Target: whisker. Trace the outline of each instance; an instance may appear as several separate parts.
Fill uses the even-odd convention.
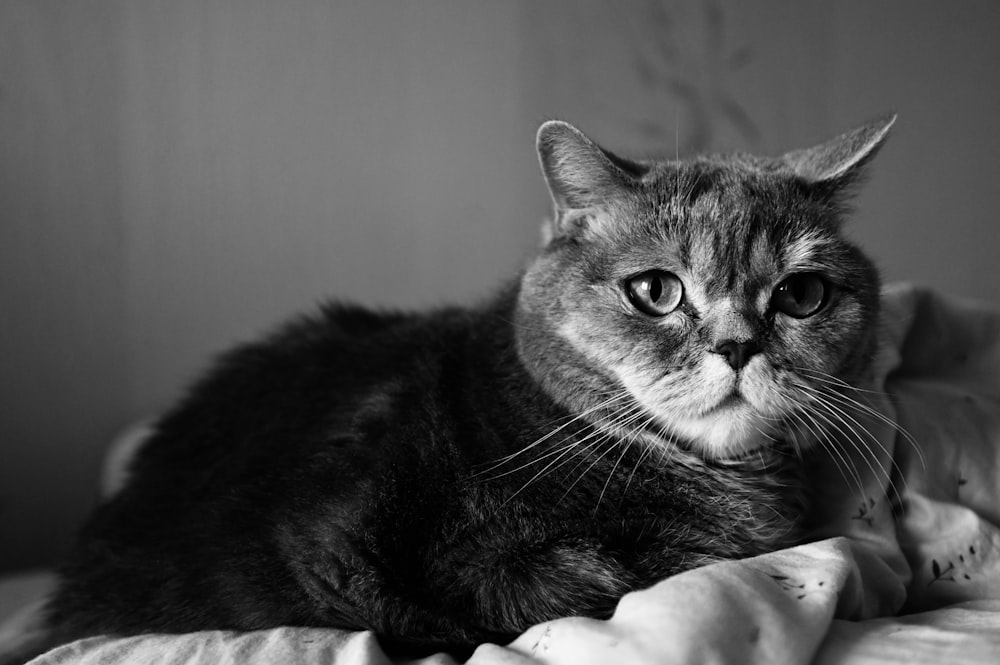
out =
[[[606,457],[609,452],[617,445],[622,445],[621,441],[610,441],[606,438],[602,443],[610,443],[605,451],[594,459],[591,463],[573,482],[565,491],[557,502],[558,504],[560,502],[568,496],[574,488],[590,471],[597,464]],[[580,467],[579,463],[574,469]]]
[[[502,507],[511,501],[535,482],[563,464],[568,460],[559,461],[568,455],[570,459],[585,452],[596,444],[593,441],[581,450],[578,444],[574,443],[567,444],[561,449],[561,453],[553,460],[540,470],[519,488],[506,498],[501,504]]]
[[[864,484],[859,470],[849,456],[831,435],[828,427],[840,431],[840,427],[822,414],[811,409],[807,411],[800,411],[796,417],[800,417],[802,423],[812,434],[817,443],[830,454],[845,483],[856,485],[860,497],[864,496]],[[828,426],[824,427],[818,420],[823,419]]]
[[[864,431],[883,453],[897,474],[905,481],[901,470],[895,460],[893,453],[886,446],[881,439],[873,434],[848,413],[847,408],[858,408],[863,414],[871,416],[879,422],[893,430],[900,431],[898,425],[890,419],[874,409],[838,392],[827,389],[813,388],[823,393],[827,398],[836,402],[839,406],[832,404],[828,404],[828,408],[835,408],[849,418],[860,428]]]
[[[847,437],[841,426],[847,423],[837,423],[818,409],[816,405],[822,406],[822,400],[813,393],[806,393],[806,402],[793,404],[788,410],[791,415],[833,459],[834,463],[846,484],[855,484],[861,496],[865,494],[861,474],[848,452],[838,443],[836,438],[832,436],[831,429]],[[811,386],[798,386],[802,388],[811,388]],[[858,446],[852,442],[855,448]]]
[[[591,463],[573,482],[561,497],[560,501],[566,497],[579,482],[597,464],[613,449],[615,445],[621,445],[626,451],[630,444],[628,441],[614,440],[611,439],[612,434],[608,433],[602,443],[612,442],[606,451],[596,458]],[[636,410],[631,414],[627,416],[617,423],[615,423],[616,427],[622,429],[634,423],[644,415],[640,407],[636,406]],[[567,476],[576,471],[587,459],[583,459],[571,469]]]
[[[590,452],[610,441],[617,442],[614,430],[629,426],[642,414],[641,407],[633,401],[611,412],[612,421],[604,427],[609,427],[611,431],[607,431],[603,428],[595,425],[590,433],[580,439],[576,439],[561,447],[557,456],[502,503],[505,504],[543,477],[553,472],[574,458],[580,457],[581,461],[576,464],[570,472],[571,473],[586,461]],[[605,450],[581,476],[585,475],[589,469],[607,454]],[[522,466],[531,466],[530,463]]]
[[[864,413],[875,418],[892,429],[898,428],[895,423],[874,409],[835,391],[829,390],[823,390],[825,396],[846,407],[856,407]],[[885,455],[891,459],[892,454],[878,437],[873,437],[874,440]]]
[[[518,472],[541,462],[551,457],[559,455],[578,446],[580,442],[569,440],[562,440],[547,451],[516,467],[490,476],[484,480],[489,481],[493,481]]]
[[[864,388],[856,387],[836,376],[813,368],[795,366],[791,368],[800,374],[807,375],[810,379],[834,385],[851,390],[855,392],[882,397],[892,397],[891,393]]]
[[[628,408],[623,410],[625,414],[621,419],[611,424],[612,426],[607,429],[611,430],[603,432],[605,439],[609,439],[619,434],[618,430],[626,430],[620,434],[624,437],[629,436],[629,430],[625,429],[634,423],[642,417],[643,413],[641,409],[638,405],[632,405]],[[571,469],[569,473],[573,472],[586,460],[583,460]]]
[[[678,452],[679,448],[678,441],[674,433],[668,430],[666,425],[660,422],[655,416],[651,415],[643,425],[643,429],[648,429],[653,428],[660,441],[655,443],[647,441],[644,446],[651,452],[655,449],[658,455],[657,463],[662,468],[669,464],[674,454]]]
[[[896,432],[906,441],[917,456],[921,464],[922,468],[926,469],[926,463],[920,445],[914,436],[897,422],[887,416],[874,407],[860,402],[844,394],[833,391],[833,394],[839,402],[855,407],[881,422]]]
[[[652,451],[653,445],[643,447],[643,448],[633,468],[626,481],[625,487],[622,494],[624,497],[628,490],[635,475],[639,468]]]
[[[564,423],[555,428],[526,446],[517,451],[499,459],[487,468],[472,474],[472,478],[485,474],[509,462],[546,441],[574,423],[594,413],[630,396],[627,390],[624,389],[605,400],[577,414],[564,416],[561,420],[569,419]],[[589,423],[587,427],[593,427],[594,423]]]
[[[859,408],[867,412],[895,430],[905,439],[917,456],[923,469],[926,470],[926,462],[920,444],[912,434],[898,422],[890,418],[881,412],[866,398],[864,404],[851,398],[844,394],[838,393],[843,398],[851,401]],[[892,403],[897,403],[902,401],[898,395],[891,393],[858,388],[835,376],[821,371],[808,368],[792,368],[816,381],[840,387],[853,392],[862,397],[869,395],[880,397],[886,399]]]
[[[554,445],[552,449],[528,461],[513,469],[491,476],[486,480],[494,480],[520,471],[553,456],[557,456],[556,460],[551,462],[530,480],[525,486],[536,480],[556,462],[568,452],[579,448],[589,440],[603,433],[598,424],[591,424],[587,428],[593,430],[579,439],[566,438]],[[626,405],[613,412],[612,416],[628,412],[633,405]],[[496,468],[500,465],[496,465],[490,468]]]
[[[603,486],[596,505],[592,514],[596,515],[607,490],[618,468],[625,456],[629,451],[630,445],[628,443],[621,445],[622,451],[615,462]]]
[[[864,426],[845,409],[829,399],[838,395],[828,390],[824,390],[811,386],[799,386],[804,390],[811,392],[814,396],[827,399],[817,399],[814,403],[824,409],[828,418],[840,422],[847,429],[840,429],[841,433],[846,434],[845,439],[856,451],[868,468],[874,478],[884,477],[887,484],[893,491],[897,491],[890,471],[884,464],[880,463],[878,456],[865,441],[865,437],[876,444],[886,457],[889,464],[898,471],[892,456],[879,439],[869,429]],[[881,474],[876,470],[876,466],[881,470]]]

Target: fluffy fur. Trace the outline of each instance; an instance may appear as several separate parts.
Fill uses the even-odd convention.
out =
[[[478,307],[409,314],[384,314],[338,305],[289,324],[267,339],[230,351],[164,419],[134,462],[126,489],[98,509],[84,529],[46,612],[52,644],[89,635],[306,625],[373,630],[392,648],[413,653],[430,649],[465,650],[482,641],[506,641],[532,624],[566,615],[608,616],[623,593],[698,565],[765,552],[795,542],[804,511],[802,461],[817,433],[802,411],[829,382],[857,382],[872,349],[878,286],[875,269],[838,231],[845,192],[884,140],[892,119],[871,123],[821,146],[774,159],[736,155],[680,161],[627,161],[600,148],[567,123],[549,122],[539,130],[537,151],[556,206],[546,246],[521,276]],[[635,298],[659,296],[661,283],[679,295],[675,309],[650,315]],[[817,282],[788,281],[814,275],[824,287],[821,307],[800,318]],[[667,281],[636,282],[645,273]]]

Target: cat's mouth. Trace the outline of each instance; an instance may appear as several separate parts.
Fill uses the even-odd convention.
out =
[[[710,414],[723,412],[731,409],[743,407],[748,404],[747,400],[743,397],[738,388],[734,388],[730,393],[725,396],[705,413]]]

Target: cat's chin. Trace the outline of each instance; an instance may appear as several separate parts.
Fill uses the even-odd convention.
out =
[[[759,449],[772,446],[780,439],[781,433],[776,426],[774,419],[766,419],[755,413],[751,407],[745,403],[735,403],[730,405],[725,405],[706,415],[690,417],[676,417],[663,424],[669,431],[695,452],[709,459],[734,459],[743,457]]]

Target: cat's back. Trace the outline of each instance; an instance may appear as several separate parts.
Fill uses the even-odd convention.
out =
[[[63,572],[64,585],[50,608],[57,623],[65,616],[94,622],[74,628],[78,633],[197,629],[203,627],[255,628],[255,615],[263,625],[330,623],[317,617],[314,606],[303,594],[304,584],[296,560],[319,559],[328,551],[351,555],[374,515],[393,469],[410,465],[416,450],[434,439],[434,421],[426,415],[447,399],[441,378],[457,365],[458,340],[467,336],[470,314],[458,309],[419,314],[378,313],[358,307],[337,305],[296,320],[261,341],[245,344],[222,356],[179,405],[163,417],[133,462],[126,487],[93,514]],[[102,595],[111,611],[107,616],[77,604]],[[421,433],[409,439],[399,431]],[[195,603],[199,612],[184,614]]]
[[[459,310],[415,314],[378,312],[357,306],[336,304],[323,307],[317,313],[296,319],[260,340],[242,345],[222,355],[206,375],[193,386],[184,399],[158,423],[157,434],[137,459],[136,471],[145,464],[168,460],[173,450],[179,459],[189,460],[190,447],[225,456],[257,450],[283,448],[290,450],[316,436],[326,437],[349,430],[366,404],[388,403],[382,398],[414,382],[427,386],[446,359],[451,337],[460,336],[468,317]]]
[[[435,440],[435,428],[443,427],[445,418],[434,415],[455,413],[459,391],[456,376],[468,370],[467,349],[476,314],[459,308],[417,313],[382,313],[356,306],[337,304],[291,322],[270,335],[225,353],[179,404],[159,421],[155,433],[135,458],[123,504],[134,510],[148,510],[155,503],[159,520],[164,510],[184,512],[191,505],[224,500],[249,506],[273,505],[278,497],[306,495],[309,482],[317,483],[317,501],[360,496],[369,480],[386,472]]]

